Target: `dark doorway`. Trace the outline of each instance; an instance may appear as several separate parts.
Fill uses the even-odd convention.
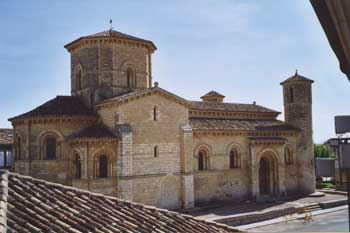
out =
[[[267,158],[263,158],[260,160],[259,177],[259,181],[260,195],[269,195],[270,193],[270,167],[269,162]]]
[[[107,178],[108,176],[108,159],[106,155],[101,155],[99,159],[99,178]]]

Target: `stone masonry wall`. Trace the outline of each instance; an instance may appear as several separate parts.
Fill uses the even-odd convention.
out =
[[[184,106],[154,92],[153,94],[127,102],[117,107],[103,108],[98,111],[106,125],[111,128],[115,128],[115,124],[127,124],[131,126],[132,132],[132,168],[130,168],[133,174],[119,174],[119,176],[124,176],[123,183],[127,179],[132,180],[132,185],[133,201],[154,205],[166,208],[178,208],[181,204],[181,183],[180,170],[181,136],[181,126],[188,124],[188,109]],[[154,120],[153,115],[155,105],[157,108],[157,121]],[[156,146],[159,153],[155,156],[154,149]]]
[[[314,192],[315,188],[314,156],[313,147],[312,113],[312,97],[311,82],[299,81],[297,82],[291,82],[283,85],[285,115],[285,122],[298,127],[302,130],[297,141],[296,151],[298,155],[297,159],[299,184],[300,194],[306,194]],[[293,87],[294,101],[291,101],[291,95],[290,91]]]
[[[238,201],[249,196],[249,177],[250,175],[248,162],[249,160],[249,150],[248,141],[246,138],[239,136],[230,137],[220,136],[211,136],[194,136],[194,149],[193,153],[194,159],[193,166],[194,164],[194,197],[196,203],[229,199]],[[197,149],[202,146],[209,148],[210,152],[210,169],[205,171],[198,171],[198,160],[196,157]],[[229,151],[232,146],[240,152],[241,160],[241,168],[237,168],[229,169]]]
[[[52,121],[37,123],[29,123],[27,120],[25,124],[23,124],[16,126],[16,135],[20,135],[22,139],[22,160],[17,160],[15,163],[15,171],[26,175],[30,175],[34,177],[41,178],[51,181],[71,185],[71,174],[69,170],[72,153],[72,148],[64,139],[64,137],[88,125],[88,123],[86,122],[71,121],[59,122],[51,120]],[[43,160],[43,139],[48,134],[57,136],[57,153],[56,151],[57,160]],[[30,157],[31,162],[28,161]]]
[[[151,65],[149,60],[150,54],[146,48],[116,43],[100,43],[86,45],[76,50],[71,53],[71,80],[72,94],[82,96],[85,103],[89,105],[93,102],[103,99],[111,98],[122,93],[128,92],[126,71],[128,67],[132,68],[136,74],[136,89],[145,88],[149,87],[151,76],[149,73],[150,68],[148,67]],[[82,69],[82,90],[78,91],[75,88],[75,72],[79,65]]]

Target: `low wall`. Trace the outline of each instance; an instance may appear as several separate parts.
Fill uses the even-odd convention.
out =
[[[287,215],[296,213],[300,211],[300,208],[292,207],[288,207],[288,208],[269,211],[261,213],[252,213],[248,215],[244,214],[241,216],[235,216],[224,218],[219,219],[214,221],[232,226],[236,226],[248,224],[267,220]]]

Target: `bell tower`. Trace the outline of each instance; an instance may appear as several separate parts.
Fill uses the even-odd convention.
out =
[[[285,119],[285,123],[292,125],[301,129],[301,131],[297,139],[296,152],[296,158],[298,170],[298,184],[300,192],[306,194],[311,193],[315,191],[315,179],[314,160],[313,141],[312,118],[312,84],[314,81],[300,75],[296,71],[295,75],[282,82],[284,102]]]
[[[115,31],[111,28],[109,30],[86,36],[80,37],[65,46],[71,56],[71,94],[80,96],[87,106],[92,107],[96,102],[115,97],[122,94],[140,89],[150,88],[152,85],[152,67],[151,56],[156,49],[156,47],[153,42]]]

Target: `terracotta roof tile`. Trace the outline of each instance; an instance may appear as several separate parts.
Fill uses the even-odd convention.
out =
[[[13,142],[14,133],[13,129],[2,128],[1,130],[0,128],[0,144],[12,144]]]
[[[201,118],[190,118],[190,125],[194,131],[287,131],[285,130],[299,131],[299,129],[290,125],[288,125],[281,121],[277,120],[255,120],[241,119],[243,120],[237,119],[223,119]]]
[[[3,194],[6,198],[6,204],[0,206],[0,210],[4,210],[4,216],[0,216],[0,228],[6,228],[10,232],[73,232],[77,233],[84,232],[190,232],[196,233],[203,232],[237,232],[237,230],[228,226],[207,221],[199,220],[193,217],[170,211],[122,200],[114,197],[110,197],[71,187],[61,185],[1,170],[0,175],[1,183],[8,191]]]
[[[96,117],[96,113],[90,109],[81,101],[79,97],[75,96],[56,96],[55,98],[50,100],[36,108],[30,111],[15,117],[8,119],[11,121],[15,119],[33,118],[44,117]]]
[[[121,95],[108,99],[98,102],[97,105],[98,105],[110,102],[121,102],[134,98],[142,96],[155,92],[161,93],[168,96],[173,98],[174,99],[187,106],[191,106],[191,102],[166,90],[161,88],[157,86],[154,87],[140,90],[138,90],[131,92],[125,93]]]
[[[211,102],[197,101],[191,101],[192,103],[192,109],[195,110],[203,110],[222,111],[243,112],[273,113],[279,113],[279,112],[254,104],[229,103]]]
[[[80,130],[71,134],[72,135],[67,136],[68,139],[92,139],[96,138],[103,139],[101,138],[108,139],[115,139],[119,138],[117,133],[112,132],[109,128],[103,125],[94,125],[87,127]]]
[[[149,43],[155,50],[156,48],[156,47],[152,41],[148,40],[147,40],[133,36],[117,31],[113,30],[107,30],[101,32],[85,36],[80,37],[77,39],[65,45],[64,47],[67,48],[71,45],[83,39],[96,38],[116,38],[130,40],[135,41]]]
[[[200,98],[207,97],[212,97],[216,96],[221,97],[225,97],[225,96],[215,91],[211,91],[209,92]]]
[[[292,76],[284,81],[280,83],[282,85],[289,82],[302,81],[304,81],[313,83],[314,81],[303,76],[298,74],[297,70],[295,74],[295,75]]]

